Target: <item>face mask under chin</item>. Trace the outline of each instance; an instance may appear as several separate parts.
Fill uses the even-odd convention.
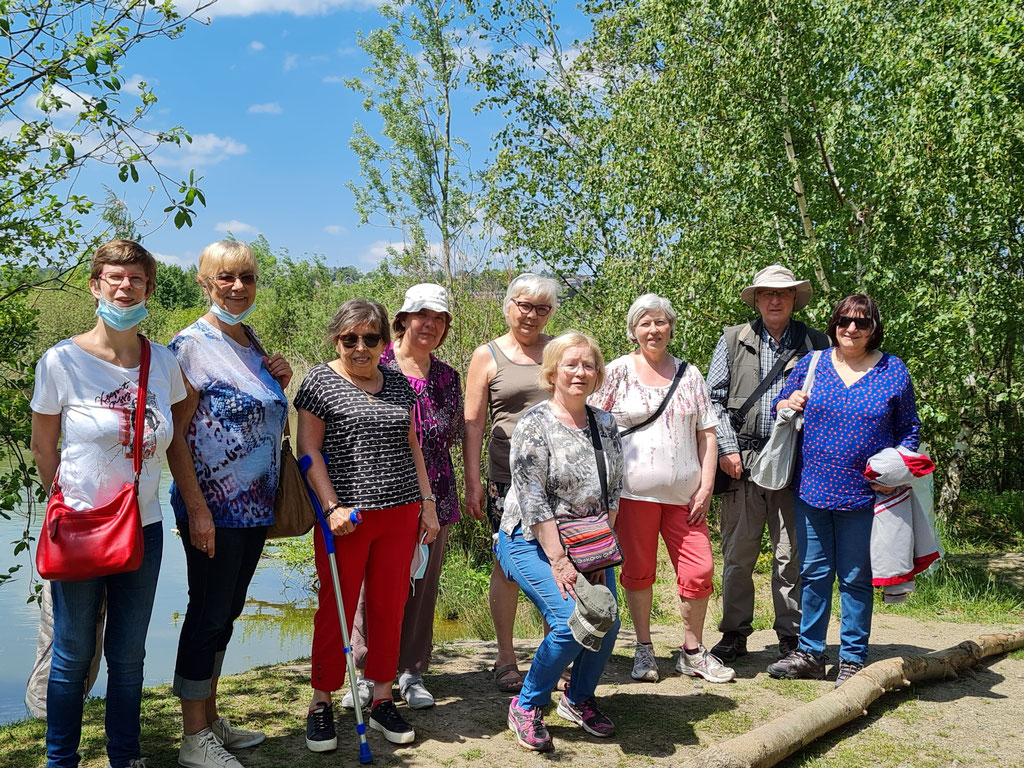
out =
[[[114,330],[121,331],[126,331],[136,326],[149,315],[144,301],[126,308],[121,307],[100,297],[95,314],[102,320],[105,325]]]

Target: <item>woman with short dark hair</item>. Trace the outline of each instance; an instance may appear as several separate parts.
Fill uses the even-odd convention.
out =
[[[403,373],[378,364],[391,336],[387,314],[380,303],[359,299],[344,302],[329,323],[327,340],[339,357],[313,367],[302,382],[294,402],[299,416],[298,447],[313,461],[306,475],[322,506],[334,538],[346,623],[351,632],[361,587],[365,583],[367,649],[365,677],[373,683],[373,700],[368,725],[394,743],[409,743],[416,737],[413,729],[399,714],[393,702],[392,686],[398,667],[402,620],[408,592],[410,569],[417,540],[431,545],[439,531],[436,506],[417,437],[414,416],[416,395]],[[331,695],[344,683],[345,657],[327,553],[321,533],[314,535],[316,565],[321,587],[313,631],[311,684],[314,690],[307,720],[306,747],[317,753],[337,747]],[[358,510],[362,517],[358,526],[351,514]]]
[[[879,349],[883,336],[882,320],[874,300],[860,293],[843,299],[834,310],[827,329],[834,348],[805,356],[796,366],[775,402],[775,410],[787,408],[804,413],[803,437],[793,487],[798,546],[801,556],[802,614],[798,649],[768,667],[769,675],[779,678],[824,678],[825,668],[825,640],[831,609],[833,583],[838,576],[841,605],[840,646],[836,688],[860,670],[867,659],[873,600],[870,543],[876,490],[891,491],[868,481],[863,474],[869,458],[883,449],[901,446],[915,451],[918,447],[920,427],[909,371],[900,359]],[[802,389],[813,359],[817,358],[810,395]]]

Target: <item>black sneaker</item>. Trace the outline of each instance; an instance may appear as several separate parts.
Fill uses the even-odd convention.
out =
[[[782,659],[771,664],[767,668],[768,674],[774,678],[801,679],[824,679],[825,671],[825,656],[816,657],[809,653],[800,649],[796,649]]]
[[[727,664],[739,657],[747,654],[747,637],[738,631],[728,631],[723,634],[722,638],[709,652],[723,663]]]
[[[388,741],[397,744],[404,744],[412,742],[415,738],[415,732],[411,725],[401,717],[393,701],[385,700],[379,702],[373,706],[369,719],[369,727],[382,732]]]
[[[843,659],[839,660],[837,677],[835,683],[835,688],[838,688],[850,679],[854,675],[862,670],[864,665],[860,663]]]
[[[783,659],[798,648],[799,636],[787,635],[785,636],[780,636],[778,646],[778,659]]]
[[[332,704],[321,702],[316,708],[307,715],[306,744],[309,750],[315,752],[324,752],[333,750],[337,748],[337,738],[333,714]]]

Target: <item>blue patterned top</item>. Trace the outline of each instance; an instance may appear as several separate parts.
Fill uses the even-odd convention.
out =
[[[831,350],[824,350],[817,365],[811,396],[806,405],[802,445],[792,484],[801,500],[819,509],[858,510],[874,507],[875,494],[863,475],[869,458],[884,448],[902,446],[916,451],[919,445],[920,427],[913,386],[906,365],[897,357],[884,352],[878,363],[849,388],[834,369]],[[802,387],[812,355],[807,355],[798,362],[776,399],[775,404]]]
[[[199,402],[186,436],[186,441],[193,459],[198,482],[217,527],[234,528],[269,526],[274,522],[274,502],[279,473],[280,444],[289,405],[280,386],[263,365],[261,356],[254,347],[243,347],[201,318],[180,332],[169,345],[189,382],[199,395]],[[185,509],[176,485],[172,483],[171,496],[176,518],[183,523]]]

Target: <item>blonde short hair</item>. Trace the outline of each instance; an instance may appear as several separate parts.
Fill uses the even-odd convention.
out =
[[[222,240],[207,245],[200,253],[197,279],[201,284],[209,285],[216,275],[222,272],[228,272],[238,274],[252,273],[258,275],[258,265],[253,251],[246,243],[233,240]]]
[[[554,279],[532,273],[523,273],[512,280],[507,289],[503,304],[503,312],[507,320],[509,308],[517,296],[523,296],[536,301],[550,304],[553,312],[558,306],[558,284]]]
[[[601,388],[605,377],[605,365],[603,355],[596,341],[588,335],[575,330],[568,330],[548,342],[544,349],[538,381],[539,386],[550,393],[554,391],[554,376],[558,365],[565,351],[573,347],[586,346],[594,358],[596,369],[594,392]]]
[[[627,313],[626,322],[627,338],[634,344],[638,343],[635,331],[639,323],[645,315],[662,311],[670,326],[670,337],[674,335],[677,319],[677,314],[668,299],[653,293],[648,293],[640,296],[631,305]]]

